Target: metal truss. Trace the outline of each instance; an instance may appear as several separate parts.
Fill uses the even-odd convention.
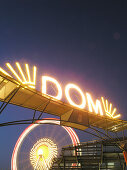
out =
[[[62,148],[61,155],[58,159],[55,160],[52,169],[55,170],[68,170],[72,169],[77,170],[79,169],[84,170],[125,170],[126,167],[122,151],[117,147],[115,146],[113,141],[112,140],[108,140],[104,141],[101,140],[97,141],[93,141],[81,143],[76,146],[71,145],[66,147]],[[127,143],[127,139],[126,137],[126,141]],[[122,139],[119,140],[122,141]]]
[[[98,129],[94,127],[90,127],[87,129],[82,131],[84,132],[93,136],[94,136],[103,141],[111,140],[115,143],[113,144],[118,147],[123,151],[125,150],[123,146],[119,143],[120,139],[119,140],[120,136],[118,137],[116,133],[112,133],[115,137],[115,138],[112,136],[111,135],[108,131],[108,133],[104,131],[101,130],[103,129]],[[35,109],[33,119],[21,120],[14,121],[10,122],[0,123],[0,127],[8,126],[26,124],[33,124],[31,123],[37,124],[41,124],[41,123],[37,121],[41,119],[35,119],[36,110]],[[42,116],[43,111],[39,116],[39,118],[41,114]],[[125,137],[124,135],[123,142],[125,138]],[[41,120],[43,120],[42,118]]]
[[[16,88],[4,99],[4,100],[0,107],[0,114],[2,114],[2,113],[7,106],[11,101],[16,94],[20,88],[20,86]],[[5,103],[5,101],[6,101],[6,102]]]

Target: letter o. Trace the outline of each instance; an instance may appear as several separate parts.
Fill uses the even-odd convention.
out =
[[[73,84],[67,84],[65,88],[65,94],[67,98],[67,100],[68,100],[70,104],[74,106],[82,109],[85,108],[86,104],[86,100],[83,92],[82,91],[77,85]],[[82,98],[82,103],[79,105],[73,102],[71,98],[69,93],[70,89],[74,89],[78,91],[80,94]]]

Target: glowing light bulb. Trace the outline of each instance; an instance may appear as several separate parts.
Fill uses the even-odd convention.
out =
[[[42,157],[43,153],[43,150],[40,148],[38,151],[38,155]]]

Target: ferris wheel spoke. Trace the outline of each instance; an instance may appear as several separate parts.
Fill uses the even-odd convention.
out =
[[[64,136],[59,140],[59,144],[62,144],[65,140],[67,142],[68,139],[69,141],[68,136]]]
[[[22,164],[26,164],[24,163],[29,161],[29,158],[25,158],[21,160],[18,160],[18,163],[22,165]]]
[[[23,169],[24,170],[29,170],[30,167],[31,169],[31,165],[28,164],[22,167]]]
[[[44,134],[43,130],[42,132],[43,127],[43,125],[40,125],[42,128],[39,128],[39,135],[42,136],[42,133]]]
[[[23,151],[22,150],[21,154],[26,155],[28,155],[28,153],[27,153]]]
[[[31,133],[33,134],[31,134],[34,141],[37,140],[38,140],[37,135],[37,133],[33,132]]]
[[[33,137],[31,137],[28,135],[27,137],[29,141],[28,142],[30,141],[32,144],[34,141]]]
[[[51,137],[54,137],[56,134],[57,132],[57,135],[59,131],[58,130],[57,131],[58,127],[56,124],[52,130]]]
[[[48,130],[49,132],[49,127],[46,125],[48,124],[46,124],[44,133],[47,138]],[[42,124],[42,126],[43,126],[43,125]]]

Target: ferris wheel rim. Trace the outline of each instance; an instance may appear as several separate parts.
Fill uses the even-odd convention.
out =
[[[32,124],[27,127],[22,133],[19,137],[16,143],[12,154],[11,163],[11,170],[17,170],[17,155],[19,148],[21,145],[26,136],[36,127],[40,125],[39,124],[39,123],[46,124],[53,124],[58,125],[60,126],[60,120],[55,118],[46,118],[44,119],[35,121],[38,123],[38,124]],[[65,126],[61,126],[62,127],[64,128],[69,135],[71,139],[72,143],[74,146],[78,144],[76,143],[79,143],[80,142],[78,137],[75,131],[70,127]]]

